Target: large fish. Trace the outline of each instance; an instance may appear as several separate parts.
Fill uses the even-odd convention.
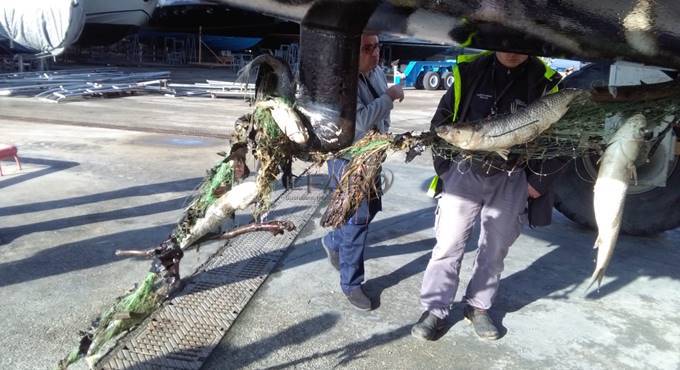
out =
[[[567,111],[571,102],[580,95],[588,93],[578,89],[564,89],[557,93],[545,96],[513,114],[500,115],[473,122],[464,122],[441,126],[436,129],[437,135],[456,147],[466,150],[496,152],[502,157],[506,158],[510,148],[516,145],[526,143],[534,139],[560,119]]]
[[[645,141],[651,134],[645,118],[642,114],[636,114],[626,120],[609,141],[606,150],[601,158],[596,182],[594,188],[594,197],[593,202],[595,218],[598,229],[598,236],[593,247],[598,249],[596,266],[588,290],[596,280],[599,286],[612,256],[619,233],[627,189],[631,179],[636,179],[636,171],[635,162],[640,153],[640,149]]]

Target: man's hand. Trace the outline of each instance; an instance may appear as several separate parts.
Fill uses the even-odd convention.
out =
[[[528,194],[529,198],[535,199],[541,196],[542,194],[535,189],[531,184],[528,184]]]
[[[404,97],[404,93],[402,87],[399,85],[393,85],[386,90],[386,94],[388,94],[392,100],[392,101],[399,100],[399,102],[403,101]]]

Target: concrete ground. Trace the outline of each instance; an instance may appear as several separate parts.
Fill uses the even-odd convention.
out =
[[[599,292],[585,293],[593,267],[595,233],[577,227],[557,213],[553,226],[534,230],[525,229],[510,251],[492,316],[502,327],[503,337],[495,343],[478,339],[469,325],[463,321],[460,300],[471,272],[476,244],[473,239],[468,245],[462,268],[461,283],[447,333],[436,342],[426,342],[410,337],[411,326],[421,315],[418,297],[423,274],[434,242],[432,229],[435,204],[425,196],[425,186],[430,175],[430,166],[407,164],[392,159],[384,166],[395,174],[395,183],[383,199],[384,209],[371,225],[366,260],[366,288],[380,306],[370,313],[358,312],[348,304],[340,290],[338,273],[330,266],[319,243],[324,231],[315,223],[308,224],[292,250],[239,317],[203,369],[262,368],[298,368],[311,369],[341,367],[356,369],[414,369],[418,368],[461,369],[641,369],[678,369],[680,365],[680,333],[678,307],[680,303],[680,229],[652,238],[620,237],[615,255]]]
[[[434,242],[432,228],[435,203],[423,194],[432,172],[429,156],[425,155],[406,165],[399,156],[390,157],[385,166],[395,177],[384,199],[384,209],[371,225],[367,255],[367,290],[378,300],[379,308],[366,314],[352,309],[339,291],[339,276],[326,261],[318,242],[324,231],[318,225],[318,215],[309,223],[277,269],[264,284],[205,364],[206,369],[255,368],[484,368],[680,368],[680,313],[680,229],[651,238],[621,237],[601,290],[587,294],[585,289],[593,267],[593,232],[581,229],[559,215],[551,227],[525,231],[510,250],[493,317],[503,328],[504,336],[497,342],[480,341],[463,321],[459,303],[455,305],[450,330],[436,342],[422,342],[410,337],[410,326],[419,318],[418,290]],[[18,172],[10,161],[1,161],[7,176],[0,177],[0,328],[0,369],[48,369],[77,344],[78,334],[98,313],[145,275],[149,261],[114,258],[114,249],[148,247],[164,239],[179,216],[186,197],[195,187],[206,170],[219,159],[213,153],[224,149],[224,140],[211,138],[227,131],[236,117],[250,110],[245,102],[234,99],[135,97],[53,105],[24,99],[0,98],[0,140],[18,145],[25,169]],[[425,129],[442,92],[407,91],[405,102],[397,105],[392,117],[395,131],[407,128]],[[187,254],[183,267],[185,276],[209,256],[215,245]],[[463,265],[458,302],[470,274],[475,246],[471,241]],[[99,127],[73,126],[68,121],[97,123]],[[174,135],[189,126],[196,136]]]

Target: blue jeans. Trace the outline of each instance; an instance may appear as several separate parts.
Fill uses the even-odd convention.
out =
[[[360,204],[355,214],[341,227],[333,230],[324,236],[324,242],[327,247],[339,253],[340,269],[340,284],[343,292],[348,293],[353,289],[360,287],[364,279],[364,250],[366,246],[368,227],[373,218],[382,208],[381,198],[373,195],[372,199],[364,199]],[[330,185],[334,190],[343,174],[348,161],[343,159],[329,160],[327,164],[331,181]]]

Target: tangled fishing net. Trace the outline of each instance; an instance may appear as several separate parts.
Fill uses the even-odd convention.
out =
[[[542,162],[551,159],[572,159],[601,154],[611,136],[625,118],[637,113],[643,113],[649,122],[657,122],[660,131],[667,130],[678,123],[680,107],[680,88],[665,92],[661,97],[634,101],[594,101],[588,93],[575,99],[566,114],[533,141],[509,148],[517,167],[527,166],[530,171],[542,175]],[[459,166],[469,161],[479,161],[485,169],[508,170],[497,166],[499,157],[496,153],[461,150],[429,132],[419,134],[396,135],[388,134],[370,134],[350,147],[343,150],[338,155],[351,159],[343,176],[330,201],[321,221],[321,226],[337,228],[346,222],[357,209],[361,201],[374,192],[374,179],[379,174],[380,166],[385,159],[388,150],[406,152],[407,162],[428,147],[432,150],[433,154],[449,160]],[[648,149],[653,143],[646,143]],[[605,122],[612,123],[605,127]]]

